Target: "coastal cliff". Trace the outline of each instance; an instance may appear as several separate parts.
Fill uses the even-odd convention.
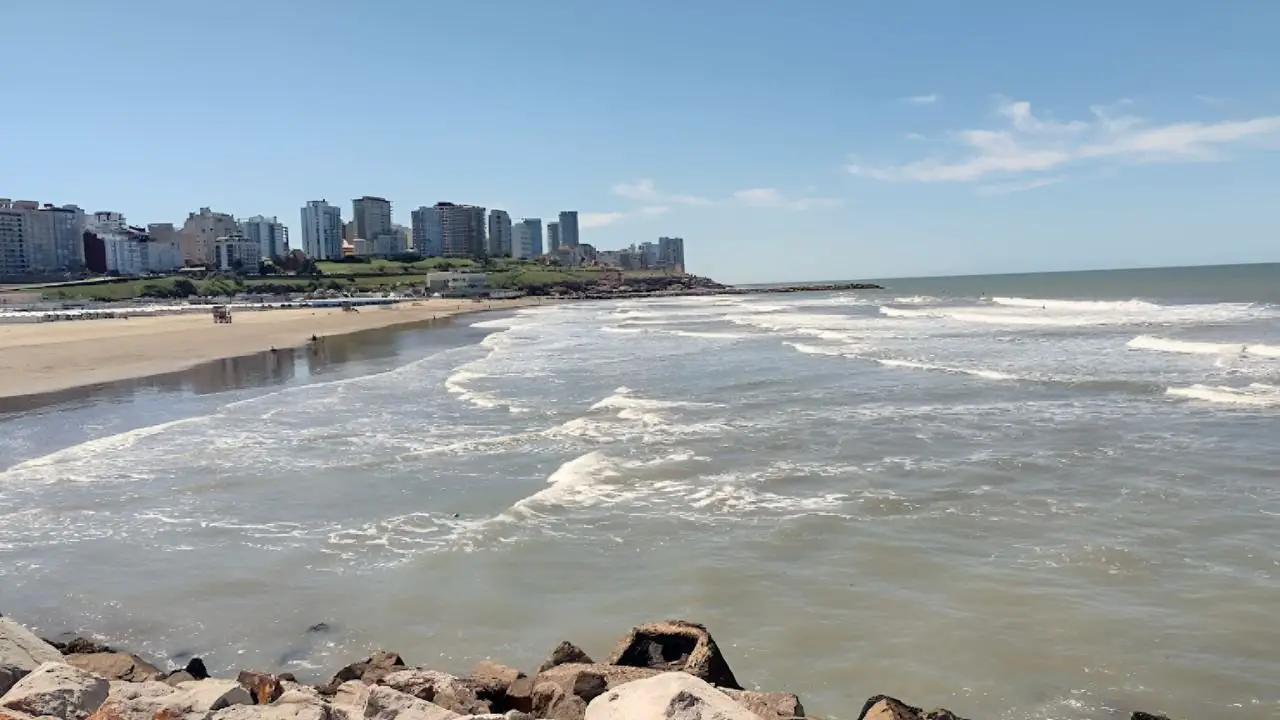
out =
[[[47,642],[14,621],[0,617],[0,720],[388,720],[458,720],[469,717],[487,720],[782,720],[807,717],[799,696],[786,692],[745,690],[705,626],[676,619],[639,625],[620,639],[605,661],[597,662],[573,643],[561,642],[532,674],[489,661],[480,662],[466,677],[408,665],[398,653],[382,650],[339,670],[327,683],[303,685],[292,674],[242,670],[233,678],[213,678],[198,657],[179,669],[164,671],[139,657],[80,637],[63,644]],[[924,710],[887,695],[874,695],[860,704],[857,720],[964,720],[948,709]],[[1165,717],[1135,711],[1130,720],[1169,720]],[[852,718],[855,705],[833,711],[837,717]]]

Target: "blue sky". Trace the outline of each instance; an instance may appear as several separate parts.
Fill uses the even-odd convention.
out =
[[[442,200],[475,203],[545,219],[566,208],[582,212],[583,240],[607,249],[668,234],[685,237],[689,270],[731,282],[878,277],[1280,260],[1280,87],[1279,2],[1136,0],[1044,3],[946,0],[684,0],[468,0],[464,1],[198,0],[44,0],[8,6],[0,62],[7,72],[0,196],[122,211],[134,224],[182,220],[201,205],[242,216],[274,214],[295,229],[305,200],[327,198],[349,215],[351,197],[387,196],[406,225],[412,208]]]

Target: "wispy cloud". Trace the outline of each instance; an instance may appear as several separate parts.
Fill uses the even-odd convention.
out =
[[[1275,143],[1280,137],[1280,116],[1267,116],[1244,120],[1156,124],[1132,114],[1116,114],[1114,107],[1093,106],[1090,119],[1065,121],[1034,115],[1029,102],[1003,100],[997,108],[1005,124],[997,129],[967,129],[947,134],[956,151],[951,156],[936,156],[897,165],[868,165],[854,160],[846,169],[854,175],[885,181],[933,183],[938,182],[975,182],[1047,173],[1085,164],[1120,165],[1132,164],[1210,162],[1229,160],[1230,150]]]
[[[582,213],[579,217],[579,224],[581,228],[596,228],[611,225],[625,218],[627,213],[617,212],[604,212],[600,213]]]
[[[1021,181],[983,185],[977,188],[977,192],[982,195],[991,196],[1007,195],[1031,190],[1055,184],[1065,180],[1063,176],[1034,178]]]
[[[840,198],[820,197],[787,197],[781,192],[774,188],[751,188],[737,191],[732,194],[731,200],[739,204],[757,207],[778,208],[793,210],[808,210],[836,207],[844,203]]]
[[[617,183],[610,189],[614,195],[629,199],[651,203],[653,207],[676,205],[709,205],[712,201],[706,198],[692,195],[672,194],[659,191],[654,180],[645,178],[628,183]]]
[[[934,104],[940,99],[939,95],[934,92],[929,94],[918,95],[902,98],[902,102],[913,105],[921,106]]]
[[[749,188],[735,191],[723,198],[711,198],[695,195],[668,192],[662,189],[651,179],[641,179],[630,182],[617,183],[610,188],[613,195],[643,204],[633,210],[605,213],[593,213],[580,216],[581,227],[600,227],[612,224],[631,216],[653,216],[666,214],[677,206],[744,206],[801,211],[836,207],[844,203],[840,198],[810,196],[806,194],[790,195],[774,188]]]
[[[1196,94],[1194,99],[1206,105],[1216,107],[1220,107],[1227,104],[1227,100],[1223,98],[1206,94]]]

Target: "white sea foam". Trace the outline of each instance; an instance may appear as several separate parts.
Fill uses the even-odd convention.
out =
[[[1128,341],[1127,346],[1134,349],[1183,354],[1238,355],[1273,358],[1280,357],[1280,346],[1274,346],[1257,343],[1230,343],[1178,340],[1145,335],[1140,335]]]
[[[1081,312],[1144,312],[1161,310],[1162,306],[1141,300],[1111,301],[1096,301],[1006,297],[991,297],[991,302],[1000,305],[1013,307]]]
[[[883,358],[868,358],[886,367],[903,368],[934,371],[955,374],[969,375],[985,379],[1000,381],[1021,379],[1017,376],[994,370],[979,368],[965,368],[903,360]]]
[[[1210,403],[1262,407],[1280,407],[1280,387],[1261,383],[1254,383],[1244,387],[1213,386],[1197,384],[1187,387],[1171,387],[1166,390],[1168,395]]]
[[[665,334],[698,339],[723,340],[737,340],[747,338],[747,335],[739,333],[704,331],[668,330]]]
[[[0,472],[0,482],[18,478],[56,480],[61,476],[59,469],[64,464],[124,451],[141,441],[164,433],[176,427],[210,420],[211,415],[203,415],[171,421],[134,429],[91,440],[22,462]],[[95,479],[89,477],[75,476],[67,479]]]
[[[602,332],[614,334],[638,334],[645,333],[647,329],[639,328],[616,326],[605,326],[601,328]]]
[[[649,460],[633,460],[610,456],[598,449],[565,462],[547,478],[547,487],[519,501],[513,506],[513,510],[537,514],[552,508],[578,508],[602,505],[613,505],[637,499],[651,492],[652,487],[647,485],[636,475],[646,469],[664,465],[689,462],[696,459],[693,453],[687,450],[681,450]]]

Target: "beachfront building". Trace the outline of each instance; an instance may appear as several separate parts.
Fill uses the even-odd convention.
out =
[[[214,262],[214,243],[219,238],[237,233],[240,228],[232,215],[213,211],[207,207],[203,207],[197,212],[190,213],[183,226],[179,241],[183,263],[188,266],[208,266]]]
[[[235,233],[218,238],[214,241],[214,266],[221,271],[236,271],[252,274],[258,274],[263,255],[261,253],[261,246],[258,240],[249,238],[239,233]]]
[[[682,238],[676,237],[660,237],[658,243],[658,259],[660,267],[674,270],[683,273],[685,265],[684,250],[684,242]]]
[[[435,207],[422,206],[411,212],[411,246],[418,254],[429,257],[438,257],[443,255],[443,231],[440,214]]]
[[[440,219],[442,235],[442,256],[454,258],[476,258],[484,256],[486,248],[485,227],[485,208],[477,206],[440,202],[434,207]]]
[[[261,257],[280,259],[287,255],[289,250],[288,229],[284,224],[280,223],[275,216],[269,217],[259,215],[239,220],[239,232],[245,237],[259,243]]]
[[[510,257],[513,253],[513,235],[512,222],[510,216],[506,211],[498,209],[492,209],[489,214],[487,249],[487,254],[491,257]]]
[[[146,234],[151,240],[146,244],[146,265],[149,272],[158,273],[167,273],[180,269],[183,265],[179,239],[180,233],[172,223],[153,223],[147,225]]]
[[[643,242],[638,246],[637,250],[639,258],[639,266],[644,269],[656,268],[659,267],[659,260],[660,256],[658,244],[653,242]]]
[[[542,220],[539,218],[526,218],[521,221],[521,225],[525,226],[528,234],[528,245],[527,254],[522,255],[522,259],[532,259],[540,256],[544,253]]]
[[[547,226],[547,243],[545,251],[548,254],[552,254],[559,250],[561,245],[560,236],[560,226],[558,222],[550,222]]]
[[[457,297],[462,296],[470,297],[487,294],[489,290],[487,274],[482,272],[461,272],[452,271],[428,273],[426,280],[428,289],[432,292],[438,292],[444,295]]]
[[[512,229],[512,257],[516,259],[527,260],[532,259],[532,239],[530,229],[526,224],[522,222],[514,225]]]
[[[0,276],[15,276],[57,273],[82,270],[84,266],[83,246],[81,236],[84,214],[73,206],[57,207],[32,201],[14,201],[0,198]]]
[[[563,211],[559,213],[559,244],[571,247],[577,247],[580,243],[579,232],[578,215],[578,211]]]
[[[374,240],[385,234],[393,233],[392,208],[391,202],[381,197],[365,196],[352,201],[354,229],[355,235],[350,239],[359,238]]]
[[[308,201],[301,211],[303,251],[309,258],[320,260],[340,259],[343,255],[343,225],[338,207],[328,204],[326,200],[322,199],[317,201]]]

